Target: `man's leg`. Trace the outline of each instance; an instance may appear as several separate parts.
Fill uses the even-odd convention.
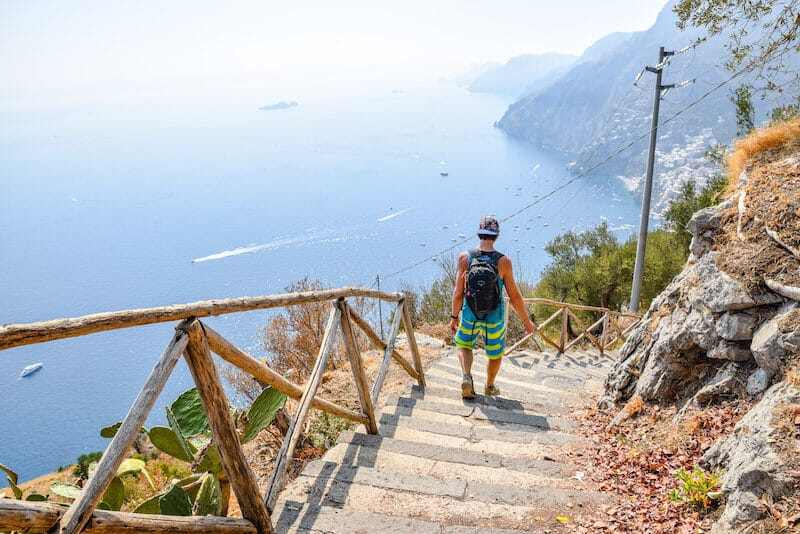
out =
[[[502,358],[498,358],[494,359],[489,359],[487,365],[487,378],[486,383],[487,387],[489,386],[493,386],[497,375],[499,371],[501,366]]]
[[[459,358],[461,363],[463,376],[461,386],[463,399],[472,399],[475,397],[474,384],[471,374],[471,370],[473,359],[473,350],[461,347],[459,350]]]
[[[459,348],[459,357],[462,369],[463,375],[467,376],[471,376],[471,369],[473,361],[473,350],[465,348]]]
[[[464,317],[467,313],[466,309],[462,312],[459,327],[454,337],[454,343],[459,349],[458,353],[463,375],[461,388],[462,390],[462,398],[467,399],[473,399],[475,396],[473,380],[471,374],[471,370],[473,359],[473,350],[477,336],[475,328],[475,319],[472,317]]]

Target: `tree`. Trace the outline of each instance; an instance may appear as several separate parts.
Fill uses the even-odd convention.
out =
[[[731,99],[734,104],[736,113],[737,133],[737,137],[743,137],[749,134],[755,128],[755,109],[752,102],[752,91],[749,85],[745,84],[739,86],[735,91]]]
[[[264,334],[264,347],[271,356],[271,364],[279,373],[286,373],[290,371],[297,373],[296,380],[303,379],[310,375],[323,340],[326,324],[331,307],[330,302],[318,302],[286,307],[285,311],[270,318],[267,323]],[[324,288],[318,280],[313,280],[306,277],[292,283],[284,289],[288,292],[316,291]],[[335,349],[330,358],[330,365],[335,368],[342,357],[341,351]]]
[[[765,83],[765,89],[780,91],[782,83],[787,77],[796,84],[800,80],[800,76],[786,60],[790,56],[800,51],[800,0],[679,0],[673,9],[678,18],[678,28],[683,29],[690,27],[704,29],[706,33],[699,41],[722,34],[728,39],[727,46],[730,53],[726,65],[729,70],[738,71],[743,68],[757,73],[757,77]]]
[[[674,233],[681,249],[688,252],[691,236],[687,228],[687,224],[695,212],[718,202],[720,193],[727,187],[727,179],[724,174],[718,173],[710,179],[706,185],[698,190],[696,182],[688,181],[683,184],[677,197],[672,201],[664,214],[665,226],[668,230]]]

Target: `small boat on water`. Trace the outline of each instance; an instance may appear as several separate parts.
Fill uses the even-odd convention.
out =
[[[440,172],[440,176],[445,177],[446,177],[450,174],[449,173],[445,171],[441,171],[443,172]]]
[[[39,362],[27,366],[23,368],[21,372],[19,377],[22,378],[30,375],[38,371],[43,367],[43,363]]]

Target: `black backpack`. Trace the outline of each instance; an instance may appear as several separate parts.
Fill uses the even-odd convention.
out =
[[[468,258],[468,266],[465,283],[465,296],[468,305],[478,319],[483,320],[492,311],[499,307],[501,300],[499,280],[498,261],[503,255],[497,251],[487,252],[476,250],[470,252]]]

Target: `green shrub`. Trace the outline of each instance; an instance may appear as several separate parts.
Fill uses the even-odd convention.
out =
[[[724,174],[720,173],[710,178],[704,187],[698,188],[695,182],[689,180],[683,184],[677,198],[671,202],[664,215],[665,227],[670,231],[675,233],[681,249],[686,251],[687,256],[691,237],[687,227],[688,222],[696,211],[713,205],[719,202],[720,195],[725,189],[727,185],[727,179]]]
[[[352,427],[352,423],[340,417],[323,412],[320,412],[318,416],[314,418],[309,427],[307,435],[313,446],[318,448],[327,449],[331,448],[336,442],[340,434]]]
[[[89,473],[89,466],[94,462],[98,462],[102,456],[102,451],[90,452],[92,453],[83,454],[78,457],[77,462],[73,470],[73,475],[83,480],[88,479]]]
[[[679,483],[677,488],[673,489],[669,494],[670,501],[677,503],[684,503],[696,508],[707,509],[714,503],[720,499],[722,494],[719,490],[721,476],[721,472],[713,472],[709,473],[696,466],[691,472],[684,469],[679,469],[675,475]]]

